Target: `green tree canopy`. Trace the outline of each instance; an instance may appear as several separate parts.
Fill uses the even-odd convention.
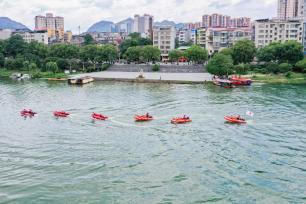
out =
[[[208,62],[207,69],[208,72],[214,75],[220,76],[227,75],[231,74],[233,71],[233,61],[231,56],[222,54],[218,53],[220,54],[215,54],[213,58]]]
[[[84,37],[84,45],[90,45],[95,43],[94,39],[93,38],[90,34],[86,34]]]
[[[176,50],[171,50],[169,53],[169,58],[171,62],[179,62],[179,59],[184,56],[184,53],[182,51],[178,50],[174,49]]]
[[[102,63],[105,62],[114,63],[118,56],[118,53],[116,47],[112,45],[105,45],[98,47],[98,61]]]
[[[260,61],[269,62],[273,61],[281,63],[285,62],[287,63],[294,64],[303,59],[304,57],[303,52],[303,48],[302,44],[295,41],[289,41],[284,43],[276,42],[272,43],[269,45],[259,50],[257,54],[257,57]]]
[[[48,62],[46,65],[46,70],[51,72],[56,73],[58,72],[58,67],[56,63],[57,62]]]
[[[134,62],[139,62],[141,57],[142,49],[142,47],[138,46],[136,47],[132,47],[128,48],[128,49],[125,54],[125,58],[129,61]]]
[[[185,56],[191,61],[198,64],[204,63],[208,58],[208,54],[207,50],[206,50],[199,46],[195,45],[193,45],[193,46],[186,50],[185,52]]]
[[[13,36],[9,38],[5,44],[5,52],[7,56],[11,56],[14,57],[19,54],[24,54],[26,51],[27,45],[26,43],[20,35],[13,35]]]
[[[160,52],[159,48],[149,45],[145,46],[144,45],[142,52],[142,56],[144,60],[144,61],[148,62],[152,62],[155,63],[155,62],[160,60],[160,56],[161,52]]]
[[[254,42],[250,40],[244,39],[245,40],[241,40],[234,44],[233,48],[231,49],[233,50],[232,57],[234,61],[234,64],[244,63],[248,63],[252,62],[256,54],[256,48]]]
[[[3,54],[1,52],[0,54],[0,68],[3,67],[4,67],[5,62],[5,58]]]
[[[224,48],[226,49],[222,49],[219,53],[221,54],[228,55],[232,57],[233,55],[233,49],[231,48]]]

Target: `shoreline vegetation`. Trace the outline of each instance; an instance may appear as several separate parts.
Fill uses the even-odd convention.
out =
[[[110,44],[104,45],[99,45],[92,41],[85,43],[81,46],[62,44],[47,45],[36,42],[26,43],[21,36],[15,35],[6,40],[0,40],[0,77],[8,77],[14,73],[19,73],[28,74],[33,78],[49,78],[53,79],[62,78],[67,78],[78,73],[85,73],[105,71],[112,65],[118,62],[123,63],[128,66],[133,66],[133,63],[140,64],[151,64],[153,72],[160,72],[161,52],[158,48],[153,46],[152,40],[142,37],[136,33],[131,33],[129,37],[118,46]],[[215,76],[250,75],[255,82],[274,83],[297,84],[306,84],[305,76],[306,72],[306,59],[303,52],[303,48],[302,44],[295,41],[281,42],[274,42],[263,48],[257,48],[252,40],[239,40],[234,44],[215,53],[208,53],[208,50],[198,45],[193,45],[184,51],[176,50],[171,50],[167,62],[179,65],[180,62],[188,63],[188,65],[196,65],[200,66],[210,74]],[[78,72],[71,74],[71,71]],[[67,70],[70,74],[65,74]]]

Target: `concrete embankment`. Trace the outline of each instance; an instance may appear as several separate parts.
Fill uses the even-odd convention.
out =
[[[92,77],[97,81],[114,81],[142,83],[166,83],[189,84],[203,84],[203,83],[211,81],[212,77],[210,74],[206,73],[171,73],[151,72],[147,72],[143,73],[144,78],[142,79],[138,79],[137,77],[139,76],[139,72],[111,72],[107,71],[105,72],[101,72],[89,73],[77,75],[74,77],[81,77],[88,76]]]

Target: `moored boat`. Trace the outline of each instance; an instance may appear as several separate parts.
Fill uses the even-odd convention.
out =
[[[234,76],[230,78],[230,81],[235,85],[245,86],[249,86],[251,85],[253,81],[251,79],[247,78],[240,77],[236,76]]]
[[[232,82],[233,81],[231,81],[227,79],[213,78],[213,83],[218,86],[225,88],[234,88],[234,86]]]
[[[83,77],[77,78],[72,78],[68,79],[68,83],[70,84],[77,85],[81,85],[90,83],[94,81],[94,78],[87,76]]]

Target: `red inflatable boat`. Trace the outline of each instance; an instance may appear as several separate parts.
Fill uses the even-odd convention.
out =
[[[231,123],[240,124],[245,124],[247,123],[245,119],[243,119],[239,116],[225,116],[224,118],[227,122]]]
[[[99,120],[106,120],[109,118],[101,114],[95,113],[92,114],[92,119]]]
[[[32,117],[36,115],[37,113],[32,111],[31,109],[27,110],[25,109],[20,112],[21,116],[25,117],[29,116]]]
[[[192,120],[188,117],[184,117],[180,118],[173,118],[171,121],[172,124],[183,124],[192,122]]]
[[[68,117],[70,114],[64,111],[56,111],[52,113],[54,114],[53,115],[56,117]]]
[[[153,117],[149,115],[150,116],[145,115],[141,116],[140,115],[136,115],[134,118],[136,122],[145,122],[153,120]]]

